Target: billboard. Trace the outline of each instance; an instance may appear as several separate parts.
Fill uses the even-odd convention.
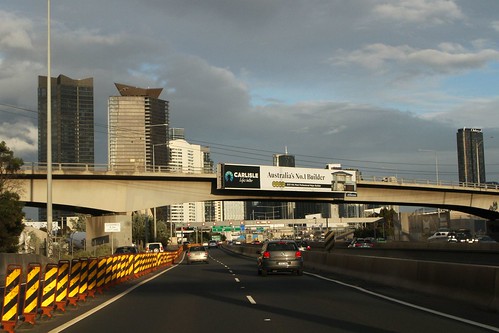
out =
[[[300,168],[292,167],[266,166],[227,164],[219,164],[217,171],[217,187],[220,189],[242,189],[246,190],[251,189],[257,190],[280,191],[324,192],[356,192],[356,178],[357,172],[353,170]]]

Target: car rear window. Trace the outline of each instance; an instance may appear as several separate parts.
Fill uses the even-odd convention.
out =
[[[269,243],[267,247],[267,250],[270,251],[292,251],[297,250],[297,245],[294,243]]]
[[[191,251],[205,251],[205,248],[201,246],[193,246],[195,247],[191,247],[190,250]]]

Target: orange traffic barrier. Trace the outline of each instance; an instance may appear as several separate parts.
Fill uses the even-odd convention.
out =
[[[65,312],[68,299],[69,274],[70,263],[68,260],[60,260],[58,264],[57,280],[56,289],[55,305],[57,309],[59,309],[63,312]]]
[[[41,269],[41,265],[37,263],[28,263],[28,268],[26,280],[25,293],[24,301],[23,314],[25,321],[33,325],[35,324],[35,319],[37,315],[39,302],[40,285]]]
[[[42,315],[47,315],[50,319],[52,316],[52,312],[54,308],[55,304],[56,287],[58,267],[57,264],[48,263],[46,266],[45,271],[42,295],[41,310],[42,308]]]
[[[5,282],[4,299],[4,303],[2,309],[2,317],[1,321],[4,329],[5,330],[10,333],[13,333],[16,324],[18,319],[18,307],[19,301],[20,281],[22,270],[20,265],[8,265],[6,277]]]

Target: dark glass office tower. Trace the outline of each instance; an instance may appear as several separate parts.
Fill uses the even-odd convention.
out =
[[[478,184],[486,182],[484,154],[484,147],[483,134],[481,129],[473,128],[463,128],[458,130],[457,135],[458,171],[459,177],[459,183]]]
[[[94,164],[94,109],[93,78],[75,80],[60,74],[57,78],[51,78],[52,90],[52,163],[81,163]],[[47,162],[47,76],[38,76],[38,162]]]
[[[77,163],[94,164],[95,159],[94,152],[94,105],[93,78],[75,80],[60,74],[57,78],[51,78],[52,104],[51,110],[52,118],[51,132],[52,136],[52,163],[59,163],[69,165]],[[47,163],[47,76],[38,76],[38,162]],[[61,218],[76,215],[72,212],[53,211],[53,221],[60,221]],[[39,220],[46,221],[46,209],[42,207],[39,211]]]

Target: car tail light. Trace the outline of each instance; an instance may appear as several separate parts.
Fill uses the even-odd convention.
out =
[[[309,246],[308,245],[306,249],[308,250],[311,250],[311,247]]]
[[[267,258],[266,259],[270,258],[270,252],[269,251],[265,251],[263,254],[263,258]]]
[[[296,251],[295,254],[295,258],[301,258],[302,256],[302,255],[301,251]]]

